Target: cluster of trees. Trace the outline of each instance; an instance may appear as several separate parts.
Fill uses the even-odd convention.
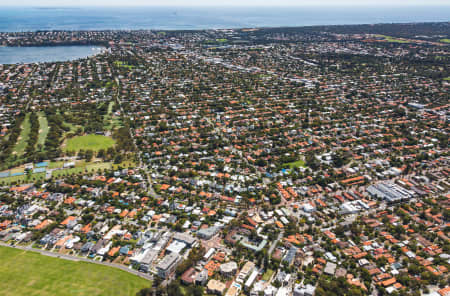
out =
[[[366,294],[359,288],[348,283],[344,277],[338,277],[340,278],[335,278],[328,280],[325,278],[321,278],[318,283],[315,293],[316,296],[339,296],[343,295],[350,296],[362,296]]]
[[[205,253],[205,249],[202,247],[196,247],[191,250],[189,254],[187,259],[185,260],[177,267],[176,272],[177,275],[180,276],[187,270],[191,267],[195,265],[199,260],[201,260]]]
[[[89,162],[95,157],[102,159],[106,161],[113,161],[117,164],[122,162],[125,158],[123,153],[118,149],[114,147],[110,147],[107,149],[101,149],[97,152],[94,151],[90,149],[80,149],[77,153],[74,151],[67,151],[66,154],[68,156],[78,156],[79,159],[84,159]]]
[[[98,105],[93,103],[91,104],[81,104],[76,106],[72,106],[70,112],[65,113],[65,121],[70,123],[74,125],[78,125],[84,127],[77,130],[76,134],[80,135],[84,132],[85,133],[94,133],[103,131],[104,127],[104,118],[107,114],[108,110],[108,102],[105,102]]]
[[[79,158],[83,158],[87,160],[85,161],[91,161],[94,156],[94,151],[89,149],[87,150],[81,149],[80,151],[79,149],[78,156]]]
[[[342,150],[337,150],[332,156],[332,160],[335,167],[339,168],[346,164],[350,163],[350,159],[347,153],[346,153]]]
[[[101,104],[97,107],[91,105],[91,109],[89,113],[90,115],[88,119],[87,125],[84,128],[84,132],[87,133],[93,133],[103,131],[104,127],[103,117],[107,114],[108,108],[108,103],[104,103],[102,104]]]
[[[117,156],[121,154],[113,147],[111,147],[107,149],[100,149],[97,153],[97,157],[106,160],[116,160]]]
[[[159,283],[159,281],[155,280],[152,287],[143,289],[138,292],[135,296],[183,296],[187,295],[192,296],[200,296],[204,295],[203,292],[203,287],[199,286],[189,286],[184,288],[185,292],[182,291],[180,281],[173,281],[168,285],[164,287],[160,285],[155,285],[155,283]]]
[[[134,143],[130,133],[129,127],[125,126],[116,130],[113,134],[113,138],[117,141],[117,144],[118,150],[129,151],[134,151],[135,149]]]
[[[35,152],[35,148],[38,138],[40,124],[39,126],[38,116],[34,113],[31,113],[29,118],[31,127],[30,128],[29,138],[27,144],[27,146],[25,152],[27,157],[32,159]]]
[[[25,115],[21,114],[17,116],[15,124],[13,128],[12,127],[9,133],[9,136],[2,141],[0,145],[1,152],[0,153],[0,162],[4,163],[4,162],[10,155],[14,146],[15,145],[20,134],[22,129],[21,126],[24,119],[24,116]]]
[[[316,158],[314,154],[314,153],[309,152],[305,154],[305,162],[309,168],[310,167],[313,170],[317,170],[319,169],[321,164],[320,163]]]
[[[49,127],[49,131],[45,143],[45,149],[47,152],[47,158],[54,158],[58,157],[61,153],[60,145],[61,143],[61,138],[64,132],[69,130],[69,128],[63,125],[63,119],[61,115],[56,113],[56,110],[52,109],[47,111],[47,118]]]

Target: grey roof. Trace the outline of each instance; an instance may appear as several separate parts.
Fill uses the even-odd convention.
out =
[[[327,262],[326,267],[325,265],[324,273],[331,275],[334,275],[337,265],[336,264],[331,262]]]
[[[142,259],[140,263],[149,265],[157,258],[158,252],[159,251],[153,250],[148,250],[145,255]]]
[[[385,182],[387,183],[381,183],[374,185],[372,185],[367,188],[367,192],[374,196],[384,199],[389,202],[393,202],[400,201],[402,200],[411,198],[412,196],[411,192],[394,183],[389,183]]]
[[[179,255],[175,253],[170,253],[169,255],[165,256],[161,262],[157,265],[157,268],[163,270],[167,270],[173,263],[179,259]]]
[[[201,236],[203,236],[207,237],[212,236],[218,232],[220,228],[215,226],[212,226],[214,227],[205,228],[198,231],[198,234]]]
[[[182,233],[175,233],[175,236],[174,234],[173,239],[183,242],[184,242],[189,245],[191,245],[195,243],[197,239],[188,234]]]
[[[288,251],[286,255],[283,259],[283,261],[288,262],[290,264],[292,263],[295,258],[297,252],[297,248],[293,246],[288,250]]]

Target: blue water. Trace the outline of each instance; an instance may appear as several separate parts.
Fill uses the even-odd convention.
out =
[[[114,7],[38,8],[0,7],[0,32],[50,30],[76,30],[141,29],[203,29],[226,28],[295,26],[318,25],[357,24],[420,22],[450,21],[450,4],[449,6],[397,7],[364,6],[356,7],[234,7]]]
[[[0,47],[0,64],[32,63],[43,62],[52,62],[74,60],[87,57],[99,53],[104,49],[97,46],[85,46],[82,45],[78,46],[62,46],[40,47]]]

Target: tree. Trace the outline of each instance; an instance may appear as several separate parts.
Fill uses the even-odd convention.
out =
[[[180,288],[180,283],[177,281],[172,281],[167,287],[167,294],[171,296],[184,296]]]
[[[106,155],[105,149],[100,149],[97,154],[97,157],[100,158],[104,158]]]
[[[87,215],[83,215],[82,218],[83,223],[86,224],[90,223],[94,218],[94,215],[92,214],[85,214]]]
[[[153,296],[154,294],[154,289],[152,288],[144,288],[137,292],[136,296]]]
[[[203,288],[200,286],[188,286],[186,289],[186,295],[198,296],[202,296],[203,294]]]
[[[90,162],[92,159],[94,154],[92,150],[88,149],[90,150],[86,150],[85,153],[85,158],[87,162]]]

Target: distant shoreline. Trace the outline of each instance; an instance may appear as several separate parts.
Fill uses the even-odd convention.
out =
[[[289,26],[246,27],[226,28],[202,29],[111,29],[79,30],[45,30],[41,29],[34,31],[0,31],[0,34],[32,34],[46,32],[114,32],[116,33],[143,32],[196,32],[213,30],[211,31],[222,30],[269,30],[288,29],[315,28],[336,28],[341,27],[364,26],[394,25],[409,25],[432,24],[450,24],[450,20],[448,21],[437,21],[412,22],[384,23],[371,23],[349,24],[319,25]],[[59,43],[43,44],[23,45],[19,47],[27,47],[64,46],[87,45],[94,45],[98,46],[109,47],[109,44],[100,42],[96,44],[94,41],[90,43]],[[4,47],[4,45],[0,45],[0,47]]]

